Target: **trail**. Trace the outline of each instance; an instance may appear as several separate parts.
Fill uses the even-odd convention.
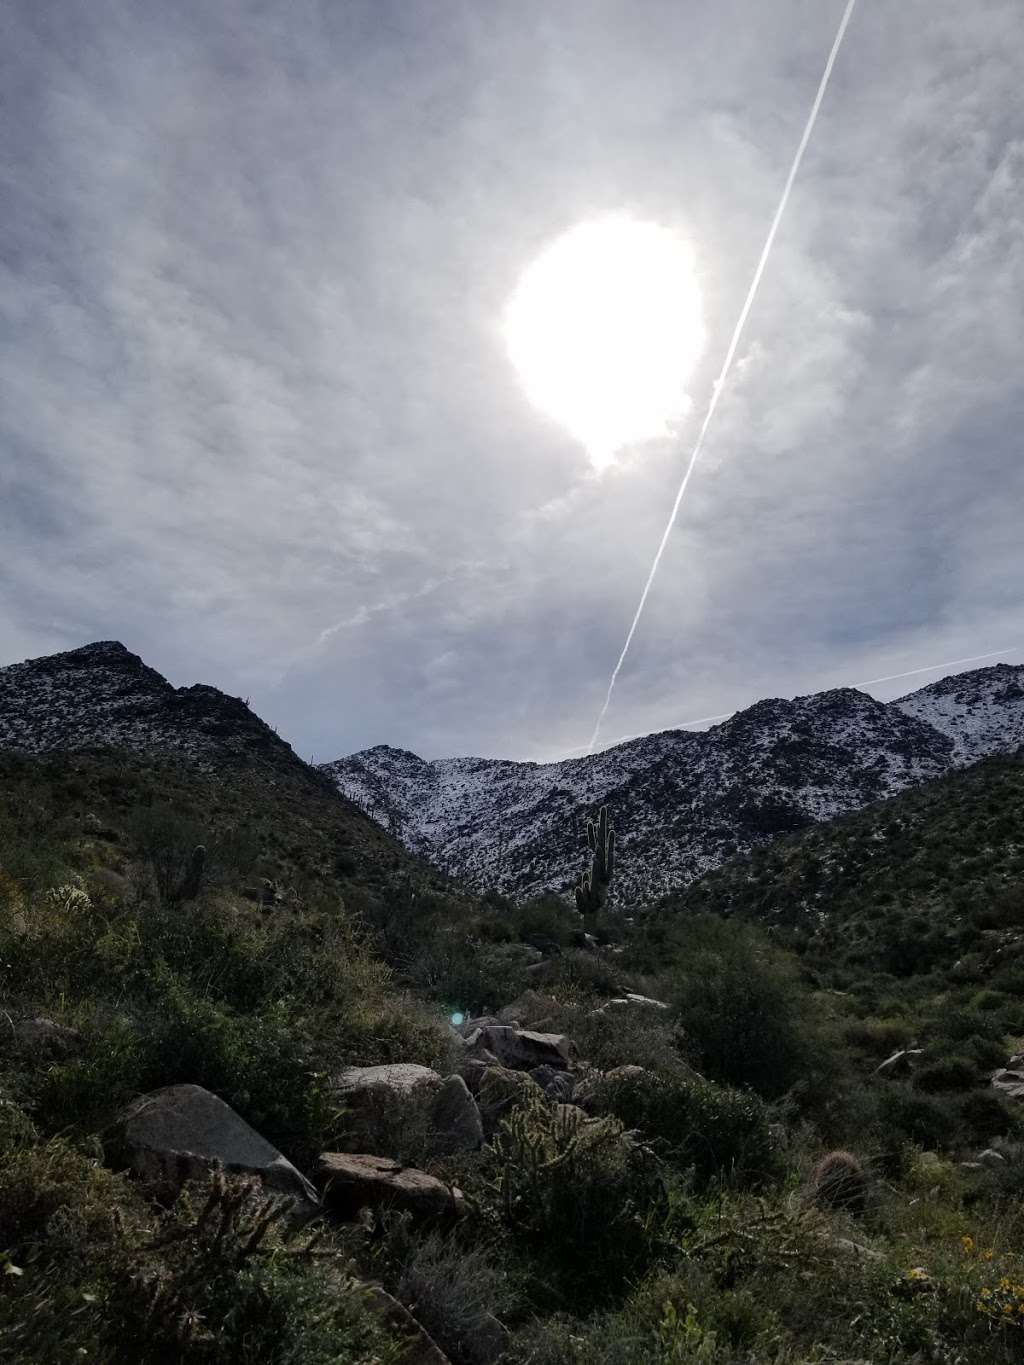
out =
[[[753,304],[806,149],[810,141],[838,54],[857,0],[848,0],[846,5],[809,114],[742,309],[737,322],[719,375],[713,387],[709,405],[675,499],[623,647],[610,679],[606,695],[587,749],[588,753],[592,752],[609,707],[618,677],[631,645],[668,541],[732,365],[742,333]]]

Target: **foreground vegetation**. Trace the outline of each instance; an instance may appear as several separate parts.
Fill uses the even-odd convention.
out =
[[[741,861],[634,925],[599,911],[589,947],[576,912],[554,900],[523,906],[463,894],[411,861],[327,791],[102,754],[40,759],[0,757],[0,1360],[127,1362],[400,1362],[402,1334],[373,1311],[365,1284],[377,1280],[410,1307],[455,1365],[678,1362],[939,1362],[956,1365],[1019,1360],[1024,1342],[1024,1174],[1020,1117],[986,1083],[1024,1035],[1024,979],[1012,952],[1021,907],[1022,768],[994,763]],[[349,1140],[329,1079],[344,1065],[402,1061],[455,1070],[458,1046],[448,1018],[500,1007],[536,984],[541,953],[550,1030],[568,1034],[591,1065],[586,1130],[525,1092],[481,1151],[453,1157],[431,1147],[430,1134],[379,1132],[379,1144],[460,1186],[472,1213],[454,1228],[414,1225],[397,1214],[300,1232],[252,1186],[218,1177],[163,1209],[103,1160],[105,1130],[129,1098],[160,1086],[192,1081],[217,1093],[301,1169]],[[74,1046],[26,1047],[4,1021],[42,1015],[73,1031]],[[888,1053],[915,1041],[924,1049],[915,1071],[873,1075]],[[669,1009],[599,1010],[627,989],[665,1002]],[[195,845],[207,848],[200,894],[185,896]]]

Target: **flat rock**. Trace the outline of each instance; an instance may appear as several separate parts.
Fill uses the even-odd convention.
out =
[[[671,1008],[667,1003],[648,997],[634,993],[627,993],[622,996],[609,1000],[601,1009],[606,1011],[618,1009],[643,1008],[652,1009],[660,1011],[667,1011]]]
[[[408,1094],[423,1086],[436,1087],[441,1084],[441,1077],[436,1071],[418,1064],[398,1063],[363,1067],[349,1067],[344,1069],[333,1078],[332,1087],[340,1096],[351,1096],[374,1089],[385,1089],[398,1093]]]
[[[320,1156],[315,1173],[316,1184],[322,1191],[325,1205],[344,1219],[354,1219],[362,1208],[392,1207],[421,1219],[450,1219],[462,1216],[466,1210],[464,1198],[459,1190],[416,1168],[402,1165],[385,1157],[367,1154],[325,1153]]]
[[[108,1159],[117,1166],[127,1167],[136,1177],[172,1195],[188,1180],[205,1178],[217,1162],[228,1172],[258,1176],[269,1191],[287,1195],[311,1204],[318,1202],[315,1190],[299,1171],[219,1097],[196,1085],[186,1084],[166,1087],[139,1097],[123,1111],[111,1129],[107,1144]]]

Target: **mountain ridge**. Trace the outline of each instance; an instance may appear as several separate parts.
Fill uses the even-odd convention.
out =
[[[603,802],[613,807],[620,848],[617,900],[622,908],[685,886],[732,857],[779,835],[855,810],[993,754],[1013,752],[1024,743],[1024,667],[1000,664],[945,678],[885,704],[854,688],[840,688],[793,699],[765,698],[706,731],[666,730],[623,742],[598,754],[546,763],[468,757],[427,761],[408,751],[380,745],[320,766],[346,795],[416,853],[479,889],[492,885],[515,897],[566,892],[580,863],[584,817]]]

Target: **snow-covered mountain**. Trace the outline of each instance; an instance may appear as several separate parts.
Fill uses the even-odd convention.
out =
[[[861,807],[994,753],[1014,751],[1024,745],[1024,667],[999,665],[944,679],[894,702],[881,703],[854,689],[838,689],[792,700],[766,699],[705,732],[665,731],[627,742],[592,756],[544,764],[472,758],[426,761],[406,751],[382,745],[322,766],[345,794],[416,853],[479,888],[496,887],[517,897],[567,889],[584,860],[583,820],[603,802],[612,810],[618,840],[617,903],[623,907],[685,885],[732,855],[785,832]]]
[[[212,767],[224,761],[259,767],[302,764],[288,745],[241,701],[204,684],[177,689],[118,641],[102,641],[84,647],[0,668],[0,747],[34,753],[114,747],[139,752],[174,753]]]

